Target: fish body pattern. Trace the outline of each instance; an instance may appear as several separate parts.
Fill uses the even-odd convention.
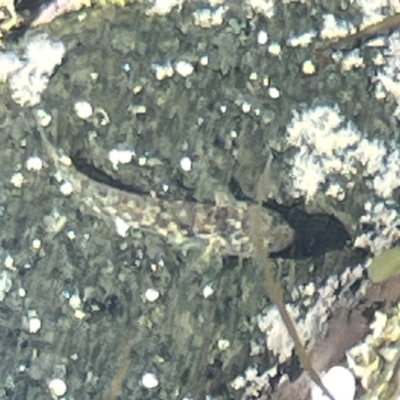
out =
[[[156,196],[146,195],[129,192],[95,180],[77,170],[69,158],[62,159],[46,137],[42,133],[42,138],[47,151],[61,176],[63,180],[68,182],[74,187],[70,197],[75,197],[79,204],[84,206],[84,211],[114,222],[118,219],[131,229],[159,235],[165,239],[173,247],[185,250],[195,247],[203,247],[210,251],[217,252],[223,256],[238,256],[246,258],[252,256],[253,248],[250,237],[250,231],[251,211],[254,204],[244,201],[229,200],[223,204],[216,203],[201,203],[193,201],[179,200],[166,200]],[[263,237],[269,251],[273,252],[286,247],[293,241],[295,231],[284,221],[278,213],[263,207],[260,221]]]

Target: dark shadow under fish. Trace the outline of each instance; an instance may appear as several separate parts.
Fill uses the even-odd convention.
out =
[[[339,250],[343,248],[351,242],[351,236],[341,221],[331,214],[323,213],[307,213],[297,204],[290,206],[286,206],[279,203],[272,199],[269,199],[261,204],[271,210],[278,212],[282,217],[291,227],[295,232],[295,237],[292,243],[284,249],[270,254],[271,258],[303,259],[309,257],[318,258],[330,251]]]
[[[295,236],[293,242],[288,246],[281,250],[269,253],[271,258],[302,259],[312,257],[316,259],[321,259],[328,251],[340,250],[351,243],[351,237],[349,233],[342,222],[332,214],[322,213],[307,213],[303,208],[303,203],[300,198],[291,205],[282,205],[272,198],[262,202],[262,206],[280,214],[282,218],[286,221],[295,232]],[[229,184],[229,189],[233,195],[237,200],[246,201],[250,203],[256,204],[256,201],[247,196],[242,190],[236,179],[232,178]]]
[[[268,199],[262,203],[263,207],[276,212],[281,216],[294,231],[294,239],[289,245],[281,250],[269,253],[271,258],[278,258],[299,259],[311,257],[315,258],[319,258],[329,251],[340,250],[351,241],[351,237],[342,223],[334,215],[323,213],[307,213],[302,209],[302,205],[298,202],[290,206],[283,205],[272,199]],[[92,165],[88,164],[84,159],[78,156],[74,158],[74,164],[78,171],[82,171],[83,174],[93,180],[115,189],[142,196],[146,193],[135,187],[125,185],[109,176]],[[230,183],[230,189],[237,200],[255,204],[255,201],[245,195],[236,183],[233,187]]]

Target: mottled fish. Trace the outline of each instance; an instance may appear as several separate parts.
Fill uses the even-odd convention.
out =
[[[233,200],[223,204],[205,204],[196,202],[177,200],[173,201],[129,192],[95,181],[75,168],[69,158],[61,158],[42,131],[43,142],[49,155],[65,181],[69,181],[73,187],[72,195],[78,198],[88,212],[103,218],[122,221],[131,229],[154,233],[160,235],[171,245],[182,250],[200,246],[210,251],[217,252],[222,255],[234,255],[244,257],[250,257],[253,251],[250,239],[250,215],[252,206],[249,202]],[[265,239],[270,251],[274,252],[284,248],[290,244],[294,237],[294,231],[282,219],[279,214],[263,208],[260,222]]]

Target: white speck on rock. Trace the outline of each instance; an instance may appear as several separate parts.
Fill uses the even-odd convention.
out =
[[[40,249],[42,244],[40,239],[34,239],[32,242],[32,247],[34,250],[38,250]]]
[[[70,240],[74,240],[76,237],[76,235],[74,231],[73,230],[69,230],[67,233],[67,236]]]
[[[12,284],[11,274],[7,271],[2,271],[0,274],[0,301],[3,301],[7,293],[11,290]]]
[[[140,156],[138,159],[138,165],[140,166],[144,166],[146,165],[148,160],[146,156]]]
[[[39,317],[35,316],[31,318],[29,318],[29,333],[34,333],[32,334],[39,332],[39,331],[41,328],[41,321]]]
[[[209,56],[207,55],[203,56],[200,59],[200,64],[203,66],[207,66],[209,62]]]
[[[130,227],[128,223],[121,218],[120,217],[116,217],[115,222],[116,230],[119,236],[126,237],[128,233]]]
[[[266,31],[262,30],[258,33],[257,38],[257,40],[258,44],[263,45],[265,45],[267,43],[268,39],[268,35]]]
[[[268,52],[272,55],[277,56],[277,57],[281,55],[282,49],[280,44],[278,43],[271,43],[268,48]]]
[[[249,77],[250,80],[252,81],[256,81],[258,80],[258,76],[257,72],[252,72]]]
[[[49,126],[52,120],[52,115],[43,109],[38,109],[36,112],[36,119],[39,125],[43,127],[45,127]]]
[[[339,201],[343,201],[345,198],[345,192],[343,188],[341,187],[339,183],[331,183],[327,189],[326,191],[326,195],[330,196],[339,200]]]
[[[266,17],[268,18],[272,18],[274,16],[275,12],[275,1],[273,0],[246,0],[245,4],[250,7],[255,11],[258,13],[262,14]]]
[[[230,346],[230,341],[225,339],[221,339],[219,340],[218,341],[218,348],[220,351],[224,351],[228,349]]]
[[[183,61],[178,61],[175,66],[175,69],[177,73],[183,77],[187,77],[193,73],[194,69],[193,65],[187,62]]]
[[[214,10],[204,8],[196,10],[192,15],[193,15],[194,24],[203,28],[209,28],[222,25],[227,8],[228,7],[221,6]]]
[[[244,102],[242,105],[242,111],[246,114],[250,112],[251,110],[251,104],[247,102]]]
[[[73,192],[74,189],[72,183],[68,181],[66,181],[61,184],[60,189],[61,193],[65,196],[70,196]]]
[[[306,60],[302,65],[302,72],[306,75],[311,75],[315,74],[316,70],[316,68],[314,64],[311,60]]]
[[[357,49],[352,51],[344,56],[341,62],[341,68],[342,72],[350,71],[351,70],[355,68],[358,68],[365,67],[364,58],[360,55],[360,51],[361,50]]]
[[[154,373],[145,373],[142,377],[141,382],[144,387],[148,389],[153,389],[159,386],[159,381]]]
[[[271,98],[274,99],[274,100],[279,98],[280,96],[280,92],[278,88],[274,87],[271,87],[268,89],[268,93]]]
[[[86,120],[90,118],[93,114],[93,108],[91,104],[89,102],[81,100],[82,101],[79,101],[75,102],[74,107],[75,112],[78,117],[84,120]]]
[[[80,309],[82,306],[82,300],[79,295],[80,294],[74,293],[74,295],[73,293],[69,299],[69,305],[75,310]]]
[[[24,181],[24,177],[22,173],[18,172],[16,173],[14,173],[11,178],[10,181],[15,187],[20,188],[22,187]]]
[[[188,172],[192,170],[192,161],[189,157],[185,156],[186,157],[182,157],[182,159],[180,161],[180,166],[183,171]]]
[[[246,381],[244,377],[242,376],[237,376],[230,384],[230,385],[234,390],[238,390],[243,389],[246,385]]]
[[[82,310],[80,309],[76,309],[74,313],[74,317],[78,319],[79,320],[81,320],[85,318],[86,317],[86,313]]]
[[[165,63],[167,64],[152,64],[151,68],[155,71],[155,73],[156,79],[160,81],[171,77],[174,75],[174,70],[171,64],[169,63]]]
[[[147,110],[146,106],[142,105],[132,105],[128,107],[128,109],[132,114],[137,115],[142,115],[146,114]]]
[[[214,291],[213,284],[206,284],[208,285],[204,286],[202,293],[204,298],[208,298],[214,294]]]
[[[165,15],[169,13],[175,7],[181,8],[183,3],[184,3],[184,0],[156,0],[152,3],[154,3],[152,7],[148,12],[149,15],[157,14],[158,15]]]
[[[354,27],[346,21],[341,21],[337,20],[333,14],[327,14],[323,16],[323,25],[320,34],[321,38],[329,40],[336,38],[340,38],[346,36],[354,31]]]
[[[15,268],[14,264],[14,260],[13,257],[8,254],[5,259],[4,262],[4,266],[9,269],[13,270]]]
[[[355,396],[356,386],[355,378],[352,372],[348,369],[342,366],[334,366],[324,375],[322,377],[322,382],[331,395],[336,399],[345,400],[354,400]],[[312,390],[311,396],[312,400],[328,400],[328,398],[324,395],[319,387],[314,386]]]
[[[313,40],[316,36],[317,35],[316,31],[312,30],[310,31],[298,36],[294,36],[290,37],[287,41],[287,45],[291,47],[306,47],[311,44]]]
[[[67,386],[64,380],[58,378],[54,378],[48,382],[48,388],[52,396],[59,397],[61,397],[65,395],[67,391]]]
[[[136,155],[136,153],[132,150],[122,150],[114,149],[110,151],[108,156],[110,161],[112,164],[114,169],[118,169],[118,164],[127,164],[131,162],[132,160]]]
[[[26,162],[26,167],[28,170],[39,171],[43,168],[43,162],[41,158],[37,157],[30,157]]]
[[[153,288],[150,288],[146,290],[144,294],[144,298],[149,302],[155,302],[160,296],[160,292],[157,290]]]

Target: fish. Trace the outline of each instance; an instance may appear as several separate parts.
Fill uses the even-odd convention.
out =
[[[40,135],[46,151],[64,182],[69,182],[73,189],[70,196],[83,206],[86,212],[114,223],[122,223],[129,229],[160,235],[169,244],[185,253],[192,248],[204,248],[204,254],[219,254],[223,256],[236,256],[249,259],[253,254],[253,247],[250,235],[250,225],[253,203],[232,199],[207,203],[185,200],[172,200],[133,192],[98,181],[81,172],[75,167],[71,158],[59,156],[55,147],[51,143],[42,129]],[[273,252],[283,248],[293,241],[294,231],[278,214],[263,207],[261,214],[260,223],[264,240],[269,251]]]

